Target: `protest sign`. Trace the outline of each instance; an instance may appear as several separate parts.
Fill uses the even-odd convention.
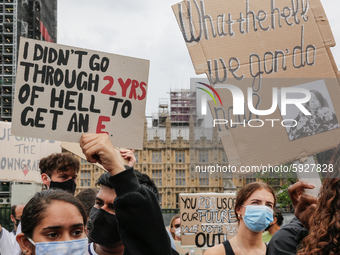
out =
[[[142,149],[144,119],[149,67],[149,61],[123,56],[99,52],[24,38],[21,38],[20,43],[14,105],[13,122],[12,133],[18,135],[71,142],[79,142],[82,133],[107,133],[115,146],[138,149]]]
[[[340,77],[330,49],[335,42],[320,0],[299,0],[295,1],[255,0],[238,1],[226,0],[187,0],[172,6],[197,74],[206,73],[215,95],[221,98],[215,104],[211,102],[210,107],[214,119],[221,119],[217,126],[230,165],[262,168],[294,161],[335,147],[339,142],[340,133],[338,119],[340,113],[339,88],[337,77]],[[297,109],[291,111],[286,115],[280,105],[280,93],[282,89],[299,92],[282,94],[288,99],[295,98],[289,104],[296,104],[301,92],[308,92],[312,98],[317,97],[321,106],[316,110],[306,101],[302,104],[310,113],[309,118],[300,118],[301,114]]]
[[[238,226],[234,209],[236,197],[234,193],[189,193],[185,194],[183,193],[179,195],[180,197],[181,230],[181,245],[184,246],[207,247],[211,247],[233,237],[237,234]]]
[[[56,141],[23,137],[13,136],[11,134],[11,123],[7,122],[0,122],[0,180],[5,181],[31,182],[42,183],[40,174],[39,163],[40,159],[54,153],[60,153],[61,151],[60,142]]]

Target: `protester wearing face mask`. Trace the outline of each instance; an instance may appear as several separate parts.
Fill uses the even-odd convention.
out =
[[[24,204],[20,204],[16,205],[13,205],[11,208],[11,221],[13,222],[14,226],[14,227],[11,233],[15,236],[17,231],[18,226],[20,222],[23,211],[23,210],[25,206]]]
[[[262,231],[266,229],[273,220],[273,208],[275,207],[276,201],[274,190],[268,184],[255,182],[248,184],[241,189],[237,194],[235,206],[235,212],[238,223],[238,232],[236,236],[214,247],[208,249],[205,253],[205,255],[264,255],[266,252],[266,246],[262,240]]]
[[[96,202],[90,213],[90,218],[88,226],[89,238],[94,243],[90,246],[89,253],[94,255],[97,254],[133,255],[140,254],[140,255],[159,254],[165,255],[178,254],[171,249],[170,241],[164,226],[162,214],[159,205],[158,199],[152,188],[140,183],[132,167],[124,166],[118,159],[113,146],[107,134],[83,134],[80,143],[88,162],[94,163],[99,162],[108,172],[103,174],[97,181],[102,186],[97,195]]]
[[[48,189],[60,189],[65,190],[74,195],[76,188],[76,180],[78,175],[79,169],[79,160],[75,157],[69,153],[55,153],[41,159],[39,163],[39,167],[41,171],[41,175],[42,181]]]
[[[40,167],[42,181],[45,185],[47,189],[61,189],[67,191],[73,195],[74,195],[76,188],[76,180],[78,175],[79,169],[79,160],[70,153],[54,153],[41,159],[39,163],[39,169]],[[13,255],[20,255],[20,249],[19,245],[16,241],[14,245],[14,250]],[[18,233],[21,233],[21,223],[18,227],[19,230]]]
[[[85,233],[85,227],[87,216],[81,202],[68,192],[59,189],[55,191],[51,189],[36,193],[34,197],[28,202],[23,211],[21,221],[22,229],[22,233],[18,234],[16,239],[20,246],[23,255],[83,255],[87,254],[87,250],[88,240]]]
[[[12,220],[14,226],[12,232],[10,232],[4,228],[0,225],[0,254],[5,255],[13,255],[14,243],[15,245],[16,240],[16,236],[22,213],[25,206],[24,204],[21,204],[17,205],[13,205],[11,208],[11,222]]]
[[[271,239],[274,234],[280,229],[283,222],[283,217],[281,212],[278,208],[274,208],[274,216],[273,214],[274,219],[272,223],[270,223],[268,227],[265,230],[262,235],[262,239],[264,243],[268,243]]]
[[[180,220],[180,214],[177,214],[171,219],[170,224],[170,228],[171,234],[174,240],[177,241],[181,241],[181,237]]]
[[[101,186],[96,198],[94,207],[90,210],[90,218],[88,222],[88,233],[89,239],[93,242],[89,245],[89,249],[88,251],[90,255],[101,255],[114,254],[116,255],[123,254],[124,250],[124,246],[119,234],[119,231],[117,225],[117,219],[114,208],[113,201],[116,195],[114,187],[110,181],[111,174],[107,173],[103,173],[97,181],[97,185]],[[138,171],[134,171],[139,183],[149,189],[153,191],[156,197],[159,195],[156,187],[152,181],[147,175],[139,173]],[[140,213],[136,210],[136,218]]]

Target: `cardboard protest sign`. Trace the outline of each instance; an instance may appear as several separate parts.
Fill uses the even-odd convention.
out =
[[[15,136],[11,136],[11,123],[7,122],[0,122],[0,172],[1,170],[0,180],[5,181],[31,182],[42,183],[40,174],[39,163],[40,159],[54,153],[60,153],[61,151],[60,142],[56,141],[23,137]]]
[[[123,56],[99,52],[24,38],[21,37],[18,62],[14,107],[13,121],[12,134],[71,142],[79,142],[82,133],[108,133],[115,146],[128,148],[141,149],[142,145],[146,98],[148,83],[149,61]]]
[[[224,241],[236,235],[238,228],[234,207],[236,196],[232,193],[189,193],[185,194],[183,193],[179,195],[180,197],[181,230],[181,245],[184,246],[211,247]]]
[[[278,165],[300,159],[335,147],[339,142],[340,129],[337,119],[340,115],[339,86],[337,79],[339,74],[329,47],[335,46],[335,42],[320,0],[278,1],[273,0],[247,1],[217,0],[187,0],[172,6],[187,46],[197,74],[206,73],[215,95],[220,97],[221,101],[211,102],[210,106],[214,119],[222,119],[217,125],[219,133],[230,164],[237,166],[252,166],[260,168]],[[279,91],[284,89],[290,92],[283,95],[288,99],[295,99],[289,104],[296,104],[301,92],[290,93],[302,88],[302,92],[309,91],[311,98],[317,97],[320,104],[319,108],[314,108],[306,101],[301,105],[310,112],[309,119],[298,118],[299,112],[295,110],[286,114],[282,111]],[[301,131],[293,130],[298,127],[305,127],[307,134],[300,135]],[[307,128],[307,121],[321,125]]]

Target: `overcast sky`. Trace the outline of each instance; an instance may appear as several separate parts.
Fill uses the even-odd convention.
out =
[[[58,0],[58,43],[78,47],[151,60],[150,68],[146,114],[150,115],[158,110],[158,98],[169,98],[168,92],[172,89],[189,88],[190,77],[198,77],[195,73],[187,48],[171,8],[173,4],[180,2],[179,0],[100,0],[96,1],[90,0],[73,1],[67,0]],[[331,25],[335,40],[340,43],[340,0],[321,0]],[[340,45],[332,49],[335,60],[339,67],[340,59]]]

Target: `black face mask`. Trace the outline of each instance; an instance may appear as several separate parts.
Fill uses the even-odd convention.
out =
[[[117,223],[116,216],[102,209],[98,209],[93,207],[90,212],[88,224],[88,230],[89,234],[88,238],[93,242],[103,246],[110,246],[115,244],[121,240],[118,229],[118,225]]]
[[[15,218],[16,222],[15,225],[17,228],[20,222],[20,219],[17,219]]]
[[[273,225],[268,225],[268,227],[263,231],[268,231],[272,226]]]
[[[70,180],[63,182],[58,182],[50,181],[50,189],[61,189],[69,192],[74,195],[76,188],[76,184],[73,179],[70,179]]]

